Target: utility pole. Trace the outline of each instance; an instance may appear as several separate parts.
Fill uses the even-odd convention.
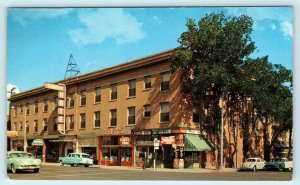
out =
[[[23,126],[24,124],[23,132],[24,130],[23,134],[24,132],[24,139],[23,137],[24,140],[24,144],[23,142],[24,147],[23,145],[24,149],[24,152],[27,152],[27,141],[26,132],[27,126],[26,119],[27,109],[24,113],[24,115],[25,119],[23,120],[25,120]]]
[[[220,164],[221,162],[220,166],[220,170],[223,170],[224,165],[223,162],[223,137],[224,133],[223,135],[224,131],[224,116],[223,103],[222,96],[219,101],[219,106],[221,109],[221,137],[220,141],[221,139],[220,144]]]

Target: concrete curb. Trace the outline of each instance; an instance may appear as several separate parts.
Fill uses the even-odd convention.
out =
[[[239,171],[237,170],[239,169],[227,168],[222,170],[214,169],[174,169],[160,168],[156,168],[155,171],[158,172],[166,172],[185,173],[227,173],[231,172],[231,173]],[[149,168],[143,169],[139,167],[132,167],[114,166],[95,165],[93,165],[89,167],[95,168],[99,168],[107,170],[116,170],[135,171],[154,171],[153,168]],[[60,166],[60,164],[58,163],[46,163],[42,162],[42,167],[43,165],[48,166]],[[66,165],[64,166],[68,166],[70,165]]]

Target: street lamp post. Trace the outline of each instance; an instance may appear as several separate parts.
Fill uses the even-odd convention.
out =
[[[24,126],[23,131],[24,129],[24,135],[23,133],[24,137],[23,140],[24,138],[23,148],[24,146],[24,152],[27,152],[27,142],[26,131],[27,127],[26,118],[26,110],[24,113],[25,121],[24,122]]]

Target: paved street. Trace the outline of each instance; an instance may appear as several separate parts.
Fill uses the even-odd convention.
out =
[[[172,169],[165,171],[154,171],[150,169],[145,170],[139,169],[110,169],[103,167],[91,167],[87,168],[83,167],[57,166],[45,165],[40,171],[39,173],[25,172],[21,172],[17,174],[8,173],[9,179],[22,180],[190,180],[209,180],[214,181],[233,180],[251,181],[260,180],[258,181],[275,180],[284,181],[291,180],[292,176],[292,172],[267,172],[263,171],[255,172],[216,172],[210,171],[204,172],[194,171],[184,172],[172,171]]]

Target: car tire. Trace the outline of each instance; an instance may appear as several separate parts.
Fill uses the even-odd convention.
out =
[[[72,167],[74,167],[74,164],[69,165]]]
[[[63,166],[64,165],[61,160],[60,162],[59,160],[60,166]]]
[[[85,164],[84,167],[89,167],[89,165],[87,164]]]
[[[253,170],[255,173],[257,169],[256,170],[256,166],[255,167],[254,165]]]
[[[18,173],[17,172],[17,170],[13,164],[11,167],[11,172],[14,174]]]
[[[38,173],[39,171],[39,169],[34,169],[34,173]]]

